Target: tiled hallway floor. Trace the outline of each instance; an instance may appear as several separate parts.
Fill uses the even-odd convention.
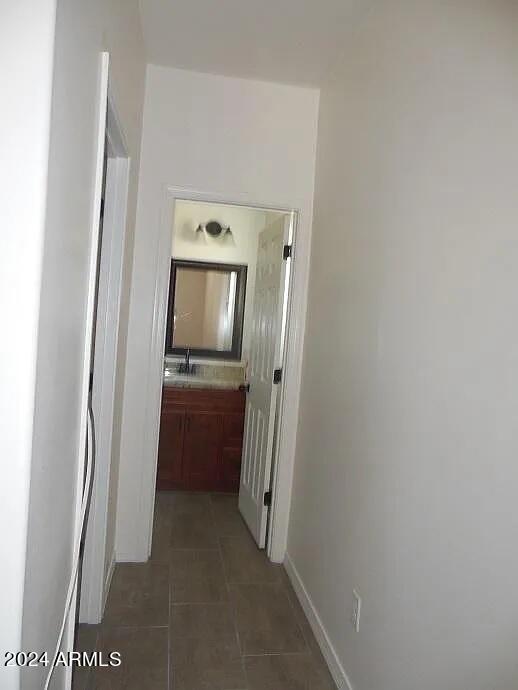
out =
[[[152,557],[147,564],[120,564],[116,567],[102,626],[81,626],[77,648],[120,652],[124,662],[120,668],[77,669],[73,690],[335,690],[334,685],[311,631],[282,566],[273,565],[255,545],[237,509],[237,497],[231,495],[179,493],[157,494]]]

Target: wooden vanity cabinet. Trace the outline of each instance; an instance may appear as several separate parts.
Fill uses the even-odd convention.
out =
[[[157,475],[157,490],[181,489],[186,490],[238,492],[239,487],[243,434],[245,402],[245,393],[237,390],[197,389],[164,387],[163,391]]]

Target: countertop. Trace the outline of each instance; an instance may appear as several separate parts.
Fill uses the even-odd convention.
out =
[[[233,390],[238,390],[244,382],[241,370],[234,368],[231,372],[229,367],[217,367],[199,366],[197,371],[193,374],[182,374],[177,372],[177,367],[171,367],[166,365],[164,369],[163,384],[169,387],[204,389]]]

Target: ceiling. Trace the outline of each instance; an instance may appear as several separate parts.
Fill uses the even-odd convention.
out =
[[[140,6],[148,61],[152,63],[197,71],[293,84],[317,86],[323,81],[329,68],[340,56],[346,31],[351,22],[354,0],[140,0]]]

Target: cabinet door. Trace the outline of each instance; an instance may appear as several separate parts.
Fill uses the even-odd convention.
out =
[[[220,413],[191,411],[186,413],[186,427],[184,445],[184,476],[186,480],[187,488],[195,490],[212,490],[218,481],[219,459],[221,451],[222,431],[222,419]]]
[[[229,446],[241,449],[243,441],[244,417],[244,413],[225,413],[224,418],[224,440],[225,446]]]
[[[240,474],[241,469],[242,449],[241,447],[224,447],[222,453],[221,476],[221,490],[229,492],[237,492],[239,488]]]
[[[236,412],[237,413],[225,413],[223,426],[224,430],[224,436],[221,469],[221,490],[232,492],[237,492],[239,488],[242,454],[244,414]]]
[[[169,490],[183,487],[183,452],[184,442],[185,412],[181,410],[172,410],[167,408],[162,410],[158,456],[157,479],[157,490]]]

